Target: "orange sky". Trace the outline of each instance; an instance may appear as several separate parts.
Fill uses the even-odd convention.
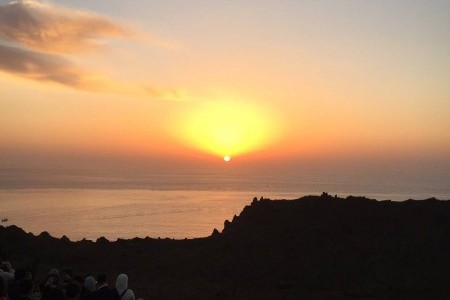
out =
[[[0,1],[0,167],[24,167],[58,161],[58,165],[75,166],[83,161],[87,164],[108,163],[169,166],[175,168],[180,165],[192,167],[222,164],[224,154],[232,157],[230,164],[300,166],[308,163],[343,165],[354,163],[383,166],[395,160],[450,167],[450,58],[449,19],[444,12],[450,9],[449,4],[441,1],[407,1],[396,4],[383,0],[373,4],[354,1],[339,3],[333,1],[311,2],[247,1],[241,4],[221,3],[209,6],[198,1],[170,3],[163,1],[103,4],[84,1],[39,2],[34,0],[21,2]],[[23,18],[34,18],[33,28],[28,25]]]

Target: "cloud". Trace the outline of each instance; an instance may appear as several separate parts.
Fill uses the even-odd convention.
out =
[[[132,35],[131,31],[98,14],[59,7],[33,0],[15,1],[8,4],[0,4],[0,70],[38,81],[47,81],[59,83],[77,89],[93,91],[114,91],[114,86],[113,82],[88,70],[82,69],[72,62],[66,54],[81,53],[100,47],[104,42],[105,38],[116,37],[124,38]]]
[[[189,93],[184,89],[180,88],[164,89],[160,89],[148,86],[149,85],[142,85],[141,88],[142,91],[149,96],[157,98],[163,100],[181,102],[189,101],[190,97]]]
[[[32,0],[25,1],[17,1],[6,4],[0,5],[0,37],[5,40],[39,51],[51,53],[68,53],[89,51],[102,45],[104,38],[111,37],[127,37],[132,35],[131,31],[113,22],[105,17],[94,13],[75,10],[71,10]]]
[[[20,75],[24,77],[40,81],[51,81],[75,88],[85,90],[98,91],[107,90],[107,83],[102,79],[89,74],[88,72],[79,68],[66,59],[53,55],[46,54],[30,50],[15,47],[0,45],[0,69],[12,73]]]
[[[188,97],[187,91],[180,89],[162,89],[151,87],[145,84],[128,84],[123,82],[115,81],[103,76],[96,75],[88,70],[79,67],[66,58],[59,56],[11,46],[0,45],[0,70],[38,81],[58,83],[75,89],[96,92],[108,92],[120,94],[128,94],[148,96],[157,99],[171,101],[186,101]]]
[[[23,0],[0,5],[0,71],[6,72],[37,81],[58,83],[76,89],[88,91],[143,95],[157,99],[183,101],[186,97],[185,91],[178,89],[163,90],[156,88],[150,88],[146,85],[121,82],[80,67],[73,63],[74,54],[78,55],[101,47],[107,38],[130,38],[159,47],[170,49],[179,49],[179,44],[135,30],[128,29],[105,17],[94,13],[60,7],[35,0]]]

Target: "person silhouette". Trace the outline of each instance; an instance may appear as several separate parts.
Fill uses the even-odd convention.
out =
[[[119,300],[118,292],[114,289],[109,287],[107,280],[107,278],[105,274],[99,274],[97,277],[97,289],[94,294],[94,300]]]
[[[133,291],[132,290],[128,288],[128,276],[125,274],[119,274],[116,280],[116,289],[118,293],[120,300],[135,300],[135,296]]]

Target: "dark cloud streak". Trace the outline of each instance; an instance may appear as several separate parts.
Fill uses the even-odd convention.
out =
[[[65,59],[54,55],[50,55],[15,47],[0,45],[0,69],[7,72],[17,74],[24,77],[40,81],[52,81],[78,89],[89,90],[99,90],[102,84],[94,80],[90,79],[88,73],[77,67]]]

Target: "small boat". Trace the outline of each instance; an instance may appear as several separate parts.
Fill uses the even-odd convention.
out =
[[[8,222],[8,220],[9,219],[5,218],[0,221],[3,223]]]

